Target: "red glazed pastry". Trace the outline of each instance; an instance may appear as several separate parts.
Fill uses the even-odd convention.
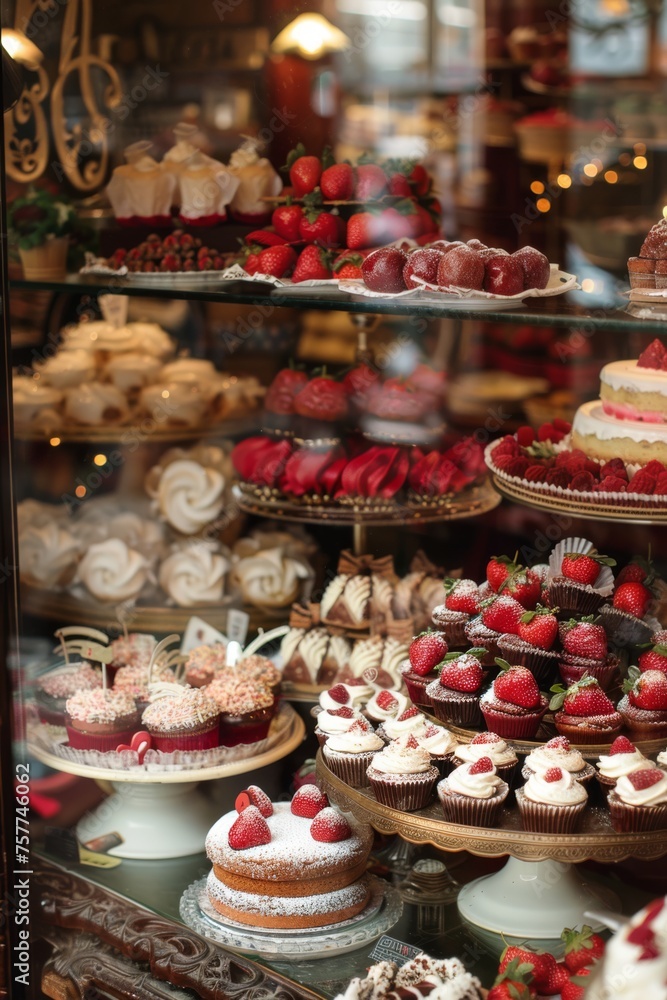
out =
[[[292,445],[286,440],[275,441],[271,438],[260,436],[255,436],[238,443],[234,448],[231,455],[232,462],[236,471],[242,480],[259,486],[276,487],[284,472],[287,461],[292,452]]]
[[[347,497],[357,497],[390,499],[404,486],[410,461],[405,450],[397,447],[387,447],[373,446],[349,461],[342,473],[339,488],[336,493],[336,498]]]
[[[298,497],[314,494],[332,497],[335,493],[343,470],[348,463],[343,449],[339,446],[329,448],[303,447],[294,452],[287,461],[284,474],[280,484],[281,488],[284,493]]]

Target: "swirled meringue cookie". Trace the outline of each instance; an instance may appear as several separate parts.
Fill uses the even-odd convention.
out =
[[[137,550],[150,561],[161,555],[165,544],[165,534],[163,526],[151,518],[144,517],[132,511],[122,511],[108,518],[108,536],[122,539],[129,548]]]
[[[77,348],[71,350],[61,351],[41,362],[35,361],[34,368],[39,374],[44,383],[59,389],[63,389],[75,386],[94,377],[96,369],[95,362],[89,351],[82,348]]]
[[[65,401],[65,413],[66,417],[76,423],[88,426],[125,423],[129,417],[130,413],[126,397],[115,386],[98,382],[89,382],[67,390]]]
[[[311,569],[301,561],[285,554],[281,547],[261,552],[236,563],[232,572],[232,584],[239,590],[245,602],[258,607],[280,608],[289,606],[302,594],[303,582],[311,576]]]
[[[109,540],[91,545],[79,564],[76,578],[98,601],[118,603],[136,598],[144,586],[153,579],[150,567],[145,557],[135,550],[131,549],[120,539],[107,539]]]
[[[112,356],[104,368],[104,378],[125,394],[133,394],[137,392],[143,387],[155,381],[161,369],[160,361],[151,355],[135,351]]]
[[[70,519],[69,511],[66,505],[46,503],[30,498],[18,502],[17,507],[17,524],[19,536],[29,526],[34,525],[39,527],[53,523],[66,527]]]
[[[230,565],[217,544],[210,542],[195,542],[176,547],[162,563],[159,570],[159,584],[172,601],[182,607],[189,607],[201,604],[215,604],[221,600],[224,592],[225,577]]]
[[[28,376],[13,375],[13,410],[16,423],[23,426],[33,424],[40,419],[52,420],[55,427],[58,422],[58,412],[63,399],[63,393],[58,389],[41,383],[41,381]]]
[[[29,585],[45,589],[59,589],[68,585],[74,579],[81,549],[78,540],[65,528],[54,521],[43,525],[29,525],[19,536],[19,563],[21,580]]]
[[[157,323],[142,321],[133,321],[128,323],[124,329],[130,332],[131,338],[132,350],[138,350],[164,361],[174,355],[176,343],[165,330]]]
[[[169,525],[182,534],[189,535],[196,534],[219,515],[223,507],[225,483],[224,477],[215,469],[205,467],[194,461],[184,459],[170,463],[163,471],[157,489],[156,504],[159,512]]]
[[[194,385],[187,383],[170,382],[146,386],[140,391],[139,406],[141,411],[149,415],[160,425],[189,428],[201,425],[207,409],[207,401]]]

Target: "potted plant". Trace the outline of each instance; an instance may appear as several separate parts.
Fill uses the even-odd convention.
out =
[[[74,208],[66,198],[60,195],[54,195],[45,190],[30,187],[26,193],[14,201],[8,208],[8,221],[11,239],[17,244],[22,264],[24,275],[27,280],[58,281],[65,277],[70,236],[77,229],[77,218]]]

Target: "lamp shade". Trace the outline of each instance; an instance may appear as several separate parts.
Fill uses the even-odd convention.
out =
[[[324,17],[317,13],[304,13],[295,18],[275,38],[271,46],[272,52],[279,54],[295,54],[305,59],[314,60],[319,59],[331,53],[343,51],[349,47],[351,43],[347,35],[332,24]]]

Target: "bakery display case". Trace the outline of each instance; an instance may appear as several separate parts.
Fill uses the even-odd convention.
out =
[[[663,181],[666,12],[647,2],[555,10],[546,3],[324,0],[298,12],[280,0],[219,0],[208,6],[72,0],[63,9],[19,1],[4,6],[3,325],[1,456],[2,810],[7,892],[0,987],[14,996],[170,997],[179,989],[207,998],[389,1000],[401,996],[592,999],[617,958],[615,930],[626,947],[661,911],[623,922],[666,891],[660,863],[667,853],[667,336],[667,192]]]

